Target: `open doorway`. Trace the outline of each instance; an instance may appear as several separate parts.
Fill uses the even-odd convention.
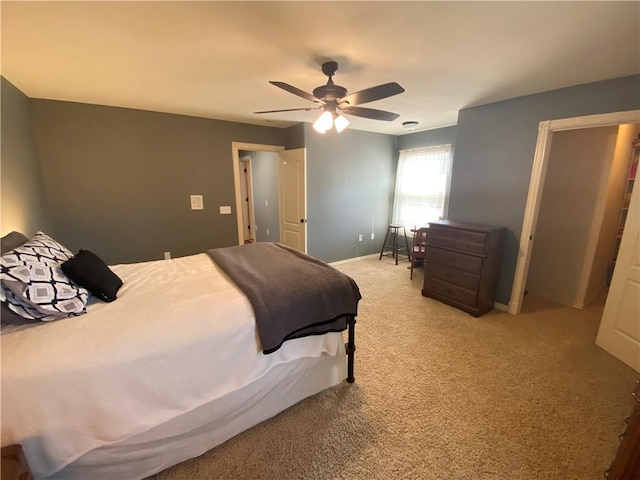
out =
[[[280,242],[279,193],[279,157],[276,152],[264,151],[250,151],[240,150],[240,161],[241,189],[243,205],[242,215],[244,230],[244,243],[263,242]]]
[[[232,152],[238,235],[238,244],[258,242],[279,242],[306,253],[307,249],[306,238],[306,149],[285,150],[279,146],[232,142]]]
[[[553,135],[558,132],[586,128],[610,126],[640,122],[640,111],[623,112],[540,122],[539,132],[522,229],[520,239],[520,246],[508,312],[517,314],[521,311],[530,264],[534,241],[534,235],[537,235],[537,225],[550,155]],[[588,248],[596,248],[594,243]]]
[[[560,131],[554,134],[549,155],[547,173],[539,211],[536,232],[526,284],[528,293],[563,305],[579,308],[585,308],[596,303],[604,305],[607,287],[608,272],[618,231],[618,221],[623,204],[623,197],[631,155],[631,145],[638,132],[638,124],[626,124]],[[524,298],[525,307],[529,297]]]

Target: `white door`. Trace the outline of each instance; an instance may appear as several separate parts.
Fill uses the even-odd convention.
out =
[[[598,345],[640,373],[640,189],[635,185],[633,189],[631,200],[615,268],[596,341]]]
[[[287,150],[279,152],[280,162],[279,174],[280,216],[280,239],[281,243],[306,253],[306,149],[302,149]]]

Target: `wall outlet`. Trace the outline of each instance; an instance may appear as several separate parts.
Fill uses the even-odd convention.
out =
[[[265,207],[268,207],[268,200],[265,200]]]
[[[231,214],[231,206],[219,206],[220,214]]]
[[[371,240],[374,240],[374,233],[372,232],[370,236]]]
[[[363,241],[363,236],[361,235],[358,236],[358,241],[361,242]]]
[[[164,259],[167,260],[171,259],[171,254],[168,250],[167,252],[164,252]]]
[[[203,196],[201,195],[191,195],[190,197],[191,205],[191,209],[194,210],[203,210]]]
[[[270,235],[269,230],[267,227],[266,231],[266,235],[269,236]]]

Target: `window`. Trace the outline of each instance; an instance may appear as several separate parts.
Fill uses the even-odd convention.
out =
[[[417,226],[426,226],[429,222],[438,220],[446,217],[452,164],[451,145],[441,145],[400,151],[396,176],[396,180],[393,211],[393,223],[402,224],[408,230]]]

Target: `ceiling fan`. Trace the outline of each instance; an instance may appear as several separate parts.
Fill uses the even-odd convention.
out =
[[[332,78],[338,70],[338,63],[334,61],[329,61],[322,64],[322,71],[328,78],[327,83],[314,89],[313,95],[284,82],[270,81],[269,83],[314,103],[318,105],[313,107],[263,111],[253,113],[262,114],[295,111],[309,111],[323,109],[323,113],[316,121],[313,126],[317,131],[323,134],[335,126],[336,130],[341,133],[350,123],[341,113],[369,119],[388,121],[392,121],[398,118],[399,114],[380,110],[355,106],[362,104],[390,97],[401,93],[405,91],[397,82],[392,82],[371,87],[348,95],[347,89],[334,83]]]

